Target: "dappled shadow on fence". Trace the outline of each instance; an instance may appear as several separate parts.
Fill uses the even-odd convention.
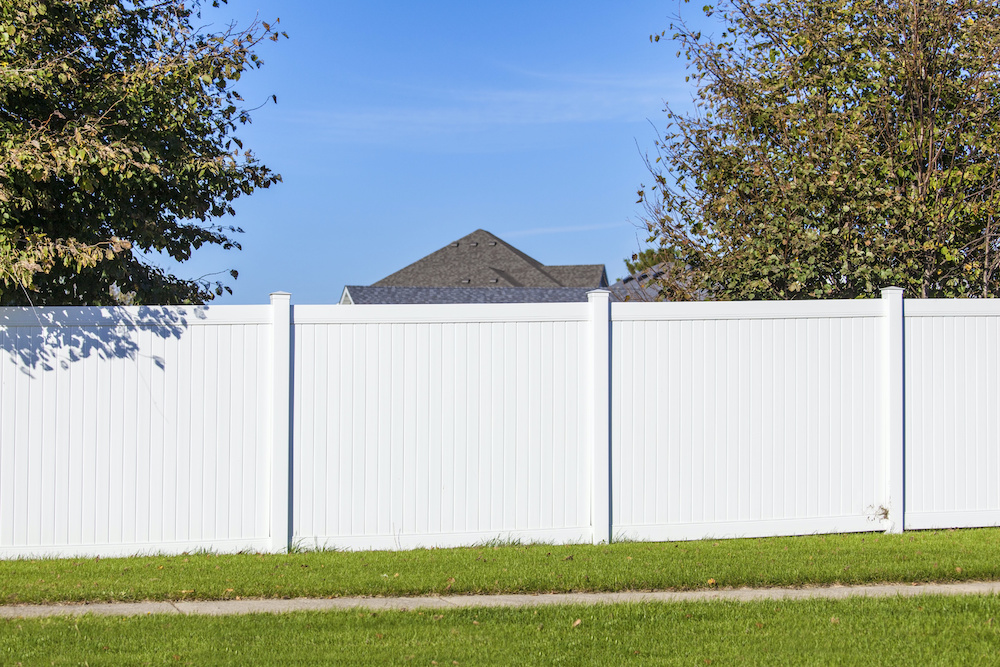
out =
[[[5,356],[23,372],[33,376],[38,371],[54,370],[58,366],[66,369],[72,363],[95,355],[105,359],[134,359],[139,351],[138,332],[142,331],[163,338],[179,338],[192,320],[205,319],[207,309],[203,306],[162,307],[141,306],[137,307],[0,307],[0,356]],[[152,361],[162,368],[165,362],[162,358],[154,357]]]

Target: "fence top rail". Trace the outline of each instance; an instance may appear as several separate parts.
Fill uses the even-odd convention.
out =
[[[585,302],[565,303],[346,305],[296,305],[292,307],[292,322],[298,324],[540,322],[580,322],[589,319],[589,304]],[[161,306],[73,307],[0,307],[0,328],[25,327],[77,327],[82,326],[143,328],[148,327],[239,324],[269,324],[272,316],[270,304],[257,305]],[[611,304],[612,321],[834,318],[864,318],[882,316],[884,304],[882,299],[847,300],[694,302],[628,302]],[[973,317],[1000,317],[1000,299],[906,299],[905,316],[912,317],[958,316]]]
[[[583,302],[567,303],[464,304],[344,305],[297,305],[292,307],[292,323],[297,324],[425,323],[577,322],[587,320],[589,315],[588,303]]]
[[[968,317],[1000,317],[1000,299],[980,299],[909,299],[905,301],[904,310],[905,317],[963,316]]]
[[[745,319],[859,318],[880,317],[883,313],[883,299],[854,300],[763,301],[691,302],[635,302],[613,303],[611,307],[611,320],[616,321],[710,320]]]
[[[53,327],[79,327],[84,326],[142,328],[171,327],[183,327],[201,325],[247,324],[266,324],[271,322],[271,310],[269,305],[218,305],[214,306],[132,306],[96,307],[0,307],[0,329],[16,327],[40,328]]]

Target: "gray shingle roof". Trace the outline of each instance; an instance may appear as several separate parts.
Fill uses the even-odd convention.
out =
[[[459,303],[535,303],[584,302],[588,300],[587,294],[592,288],[564,287],[547,288],[525,287],[408,287],[386,286],[346,286],[340,304],[436,304]]]
[[[661,301],[660,288],[652,282],[657,278],[661,277],[668,268],[667,263],[660,263],[650,268],[636,273],[617,281],[608,287],[613,301]]]
[[[667,300],[667,295],[661,290],[662,282],[682,282],[686,279],[683,273],[675,277],[670,274],[679,271],[683,272],[687,268],[678,268],[676,264],[667,262],[660,263],[619,280],[607,288],[611,292],[613,301],[660,301]],[[700,301],[708,299],[706,293],[701,290],[686,290],[688,294],[685,299]]]
[[[605,288],[608,284],[604,264],[597,265],[576,265],[550,266],[544,267],[547,273],[565,286],[577,286],[597,288]]]
[[[608,286],[604,265],[545,266],[487,231],[480,229],[434,252],[406,267],[374,283],[374,287],[518,287],[551,288],[569,287],[594,289]]]

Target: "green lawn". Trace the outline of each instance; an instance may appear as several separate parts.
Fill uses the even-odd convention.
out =
[[[358,664],[469,665],[580,664],[775,665],[787,664],[902,665],[995,664],[1000,657],[1000,598],[993,596],[943,597],[929,596],[916,598],[827,600],[740,603],[730,602],[620,605],[377,613],[338,612],[222,617],[151,616],[128,618],[90,616],[0,621],[0,664]]]
[[[439,594],[689,589],[716,587],[759,587],[1000,579],[1000,528],[912,532],[901,535],[862,534],[666,543],[627,543],[563,546],[532,545],[387,552],[306,552],[283,555],[238,554],[234,555],[196,554],[180,556],[113,559],[36,560],[0,561],[0,603],[209,599],[244,597],[280,597],[381,596]]]

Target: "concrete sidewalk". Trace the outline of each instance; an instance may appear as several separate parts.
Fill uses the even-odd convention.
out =
[[[471,595],[377,598],[350,597],[329,599],[300,598],[296,599],[245,599],[239,600],[72,604],[0,606],[0,618],[15,618],[91,614],[117,616],[129,616],[153,614],[218,615],[359,609],[376,611],[395,610],[506,607],[572,604],[595,604],[727,600],[745,601],[758,600],[791,600],[815,598],[880,597],[941,595],[1000,594],[1000,582],[965,582],[945,584],[911,584],[801,588],[792,589],[782,588],[688,591],[531,594],[509,595]]]

